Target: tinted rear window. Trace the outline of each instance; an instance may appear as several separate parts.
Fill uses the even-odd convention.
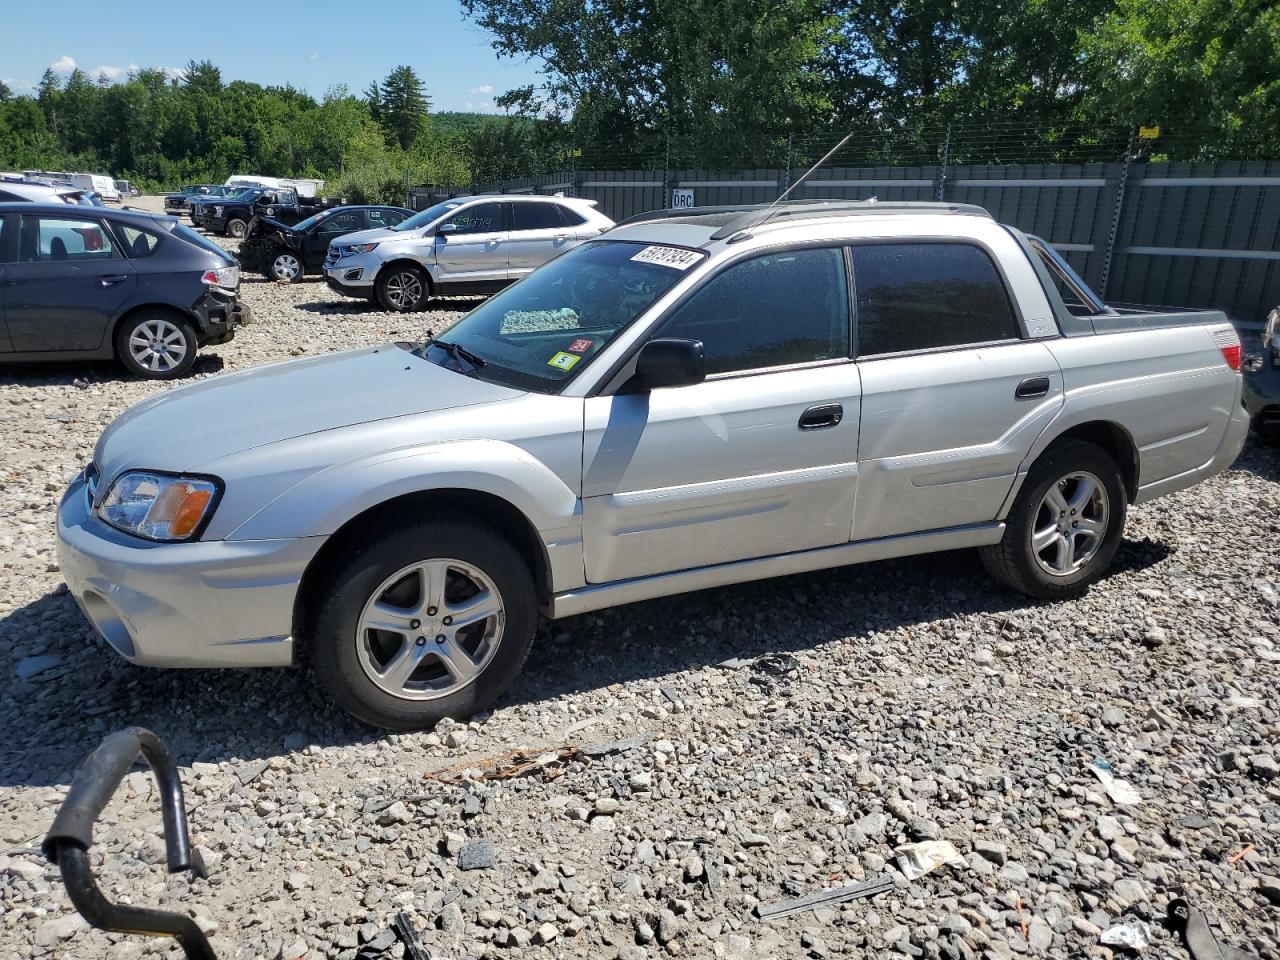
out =
[[[235,259],[231,255],[205,236],[182,224],[176,224],[172,231],[174,235],[217,255],[221,260],[227,263],[236,263]]]
[[[860,356],[957,346],[1019,338],[1019,330],[1005,286],[988,254],[974,244],[931,242],[856,245],[852,247],[857,301],[856,318]]]

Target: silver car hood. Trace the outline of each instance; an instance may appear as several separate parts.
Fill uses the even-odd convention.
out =
[[[415,231],[397,231],[387,227],[371,228],[342,235],[330,242],[341,245],[407,239],[415,236]]]
[[[102,433],[93,456],[103,481],[111,481],[124,469],[145,469],[199,473],[220,458],[279,441],[375,421],[519,397],[521,392],[459,374],[390,345],[273,364],[214,378],[162,393],[127,410]]]

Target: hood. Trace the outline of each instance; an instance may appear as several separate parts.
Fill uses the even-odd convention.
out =
[[[369,422],[515,398],[521,392],[479,380],[430,363],[390,343],[380,347],[268,365],[171,390],[136,405],[117,418],[101,436],[93,457],[104,480],[111,480],[125,469],[153,469],[174,472],[216,472],[211,466],[221,458],[275,442]]]
[[[414,231],[396,231],[386,227],[367,229],[337,236],[331,243],[338,243],[342,245],[408,239],[414,236]]]
[[[278,220],[256,214],[252,219],[246,234],[246,238],[259,239],[271,237],[274,233],[281,233],[287,240],[294,237],[298,234],[295,228]]]

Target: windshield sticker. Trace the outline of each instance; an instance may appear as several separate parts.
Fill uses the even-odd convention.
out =
[[[561,330],[574,330],[580,327],[579,317],[572,308],[564,307],[557,310],[517,310],[507,311],[502,318],[499,331],[500,335]]]
[[[684,271],[697,263],[701,258],[701,254],[696,252],[677,248],[662,246],[652,245],[647,247],[629,259],[635,262],[656,264],[677,270]]]
[[[583,357],[562,351],[558,352],[548,360],[547,365],[565,371],[571,370]]]
[[[584,354],[590,349],[593,343],[592,339],[580,338],[573,341],[567,348],[568,351],[575,354]]]

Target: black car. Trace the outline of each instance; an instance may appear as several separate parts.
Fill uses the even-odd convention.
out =
[[[310,197],[300,197],[294,189],[254,187],[228,198],[196,198],[191,204],[192,222],[206,230],[239,239],[247,235],[249,224],[255,216],[265,216],[289,225],[295,224],[323,210],[339,206],[339,201]]]
[[[251,222],[246,239],[239,249],[239,258],[243,267],[261,272],[270,278],[285,282],[294,282],[308,273],[321,272],[330,240],[355,231],[393,226],[413,215],[413,211],[402,207],[370,205],[351,205],[324,210],[292,226],[269,217],[259,216]]]
[[[132,374],[151,379],[172,379],[189,371],[201,346],[227,343],[246,316],[238,299],[239,267],[234,258],[207,239],[169,217],[144,212],[40,203],[0,203],[0,361],[77,360],[117,357]]]
[[[186,210],[189,202],[192,198],[209,194],[212,190],[216,189],[214,185],[186,185],[176,192],[165,195],[163,199],[165,213],[173,215],[179,215]]]
[[[1263,330],[1261,355],[1248,357],[1245,364],[1246,374],[1244,388],[1245,405],[1250,414],[1253,428],[1259,436],[1270,439],[1280,439],[1280,305],[1270,312]]]

